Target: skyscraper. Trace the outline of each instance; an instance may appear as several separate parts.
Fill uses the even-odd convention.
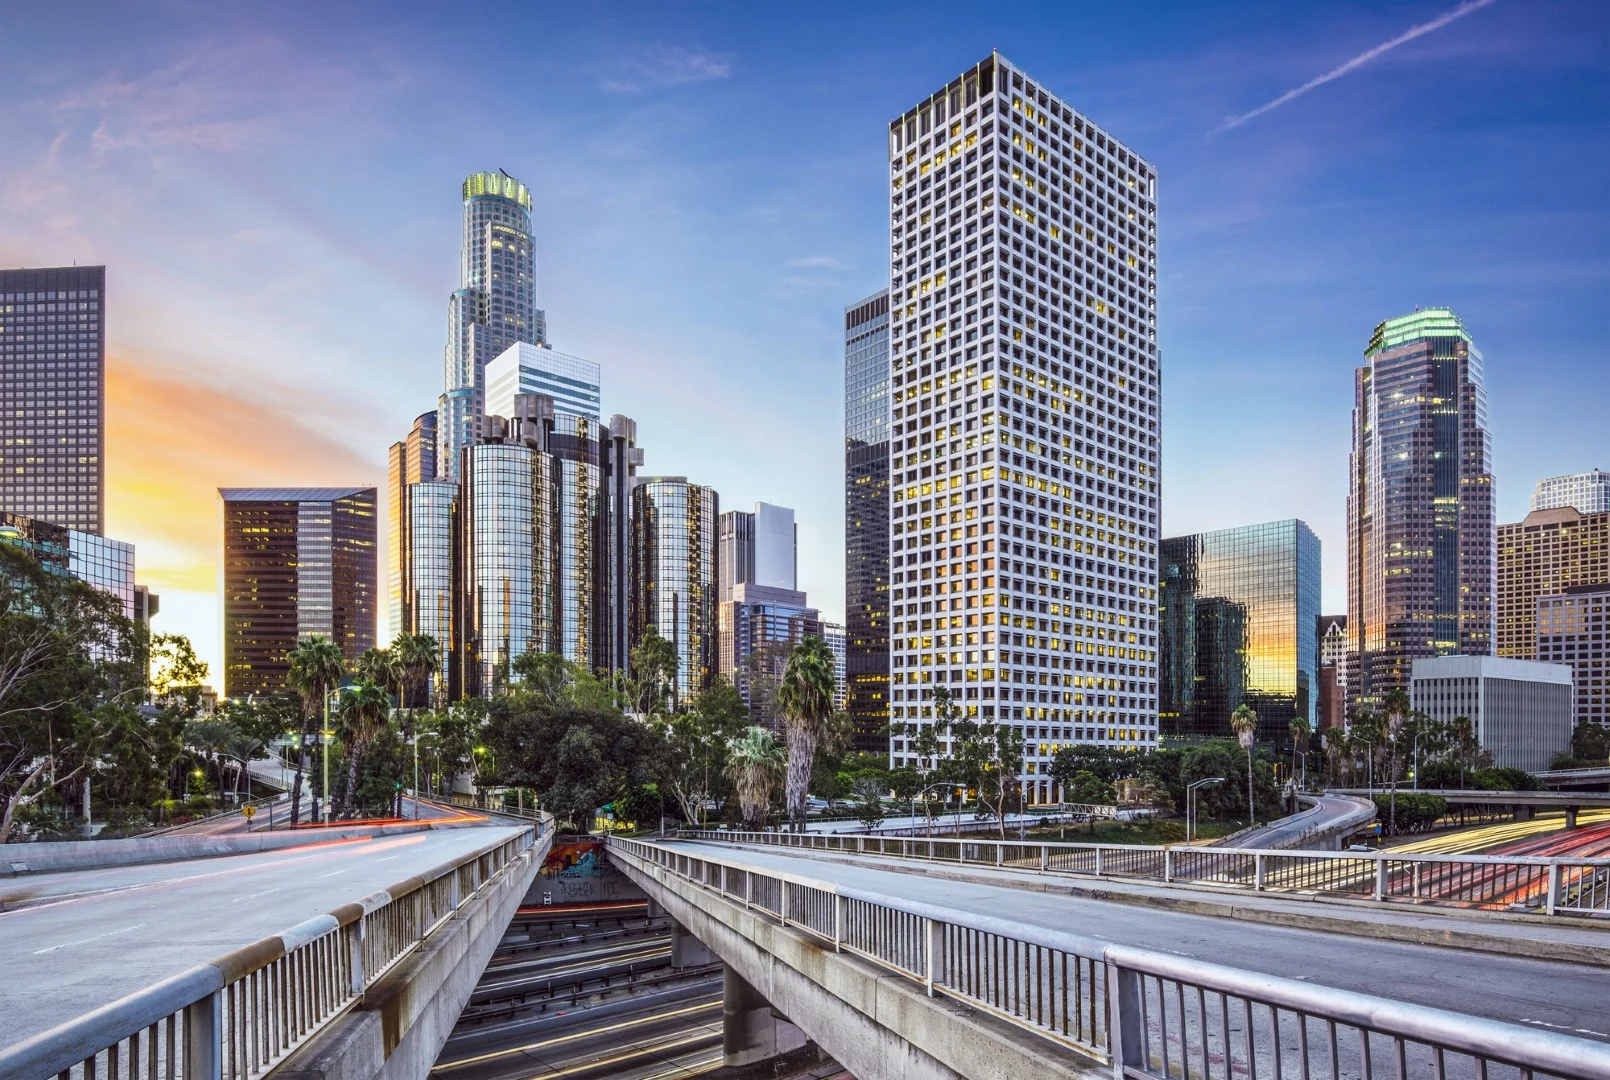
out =
[[[555,350],[549,346],[518,343],[511,346],[489,363],[486,369],[486,412],[498,415],[512,415],[513,399],[516,394],[539,394],[552,398],[556,413],[592,419],[595,423],[601,419],[601,374],[599,365]]]
[[[841,624],[825,622],[821,625],[823,639],[833,659],[833,667],[835,683],[834,698],[834,708],[841,710],[846,708],[848,699],[847,688],[847,661],[848,645],[845,627]]]
[[[797,585],[797,526],[792,509],[758,502],[753,512],[734,510],[721,514],[719,536],[721,573],[720,600],[730,599],[734,587],[740,583],[793,591]]]
[[[104,527],[105,473],[105,266],[29,269],[0,270],[0,510],[91,534],[102,534]]]
[[[1230,715],[1240,704],[1251,706],[1259,717],[1259,739],[1279,743],[1289,740],[1288,724],[1295,714],[1313,722],[1318,688],[1316,627],[1321,595],[1321,546],[1316,534],[1301,520],[1286,520],[1166,539],[1161,542],[1161,599],[1160,716],[1164,734],[1230,737]]]
[[[855,748],[860,752],[887,753],[888,739],[883,732],[889,720],[889,629],[888,614],[889,524],[889,293],[886,288],[845,309],[845,551],[846,555],[845,706],[855,724]]]
[[[1547,478],[1538,482],[1532,495],[1530,509],[1534,511],[1571,507],[1584,514],[1610,511],[1610,472],[1596,469],[1588,472]]]
[[[413,617],[409,608],[414,590],[409,578],[411,566],[409,547],[412,533],[409,521],[410,500],[408,490],[412,484],[434,480],[437,474],[437,414],[433,411],[415,417],[411,431],[404,439],[392,445],[388,452],[388,553],[387,576],[388,626],[391,634],[412,633]]]
[[[1499,525],[1497,532],[1497,620],[1495,633],[1496,655],[1518,659],[1546,659],[1537,653],[1539,602],[1543,597],[1565,593],[1576,587],[1610,584],[1610,512],[1584,513],[1570,506],[1530,512],[1522,522]]]
[[[823,624],[818,610],[808,606],[804,592],[742,582],[733,586],[729,598],[720,604],[718,616],[718,671],[733,683],[749,712],[750,722],[781,731],[783,718],[776,706],[776,693],[790,653],[806,636],[823,636]]]
[[[223,519],[223,555],[222,564],[224,693],[227,698],[285,690],[289,671],[288,654],[303,638],[316,633],[331,638],[350,662],[376,643],[377,559],[376,488],[219,488]]]
[[[1495,575],[1495,515],[1483,359],[1462,322],[1447,308],[1428,308],[1380,323],[1368,343],[1364,365],[1356,370],[1348,520],[1348,701],[1376,702],[1387,690],[1409,687],[1413,659],[1457,654],[1486,655],[1493,652]]]
[[[1029,750],[1022,779],[1031,802],[1057,797],[1046,771],[1055,745],[1074,740],[1140,749],[1156,742],[1158,387],[1156,336],[1156,173],[1152,166],[995,53],[890,123],[892,606],[892,720],[932,723],[932,690],[944,685],[970,717],[1014,725]],[[903,764],[908,747],[896,739],[892,759]]]
[[[1547,663],[1568,665],[1571,669],[1574,695],[1574,724],[1593,723],[1603,726],[1610,725],[1610,657],[1606,657],[1606,645],[1610,638],[1610,582],[1568,587],[1557,595],[1539,597],[1537,609],[1536,659]]]
[[[461,448],[479,435],[478,417],[485,412],[485,366],[516,342],[545,342],[545,316],[536,306],[534,245],[531,232],[531,194],[524,185],[502,172],[472,174],[462,184],[463,212],[460,288],[453,293],[449,307],[449,334],[444,359],[444,391],[438,406],[439,465],[447,477],[457,479]]]
[[[634,647],[652,632],[670,643],[677,658],[677,669],[672,691],[673,704],[685,705],[707,687],[717,667],[717,525],[720,504],[715,489],[689,482],[685,477],[644,477],[632,487],[631,642]]]
[[[149,625],[149,616],[155,611],[155,597],[143,586],[135,585],[135,550],[133,545],[95,534],[29,518],[0,510],[0,543],[27,551],[47,573],[76,579],[117,597],[122,603],[125,616],[132,621]]]

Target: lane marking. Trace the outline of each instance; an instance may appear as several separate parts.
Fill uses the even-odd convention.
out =
[[[237,903],[243,900],[252,899],[280,891],[280,887],[276,887],[259,892],[248,894],[232,899],[230,903]]]
[[[1521,1018],[1519,1022],[1526,1024],[1597,1037],[1603,1039],[1610,1038],[1610,1033],[1597,1031],[1590,1029],[1550,1023],[1546,1021],[1528,1018]]]
[[[381,862],[390,861],[397,858],[402,857],[399,855],[395,855],[374,861]]]
[[[139,928],[144,924],[135,924],[130,926],[91,937],[63,943],[34,951],[33,955],[42,955],[75,945],[83,944],[101,939],[126,933]]]
[[[329,877],[334,876],[348,872],[352,868],[348,867],[349,868],[343,868],[321,876],[326,878]]]

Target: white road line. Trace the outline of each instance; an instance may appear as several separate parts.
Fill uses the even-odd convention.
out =
[[[280,891],[280,887],[276,887],[259,892],[247,894],[233,899],[230,903],[237,903],[248,899],[252,899]]]
[[[43,955],[60,949],[101,939],[107,937],[122,934],[140,928],[144,924],[135,924],[127,927],[76,941],[63,943],[34,951],[33,955]]]
[[[327,877],[334,876],[348,872],[349,868],[337,870],[329,874],[321,875],[323,877]]]
[[[376,862],[381,862],[390,861],[397,858],[402,857],[399,855],[395,855],[380,859],[374,861]]]

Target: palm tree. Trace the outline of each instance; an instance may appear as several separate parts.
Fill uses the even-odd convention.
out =
[[[293,785],[291,821],[293,825],[298,821],[301,794],[304,775],[311,766],[310,747],[314,724],[323,708],[329,692],[339,684],[345,668],[345,658],[338,646],[324,635],[310,635],[290,652],[289,684],[300,696],[303,704],[304,720],[296,778]],[[329,792],[324,792],[326,807],[329,807]]]
[[[1389,801],[1389,835],[1396,835],[1395,812],[1395,798],[1398,779],[1398,742],[1412,709],[1408,695],[1399,686],[1387,691],[1383,698],[1383,711],[1385,715],[1389,769],[1390,792]]]
[[[428,688],[437,668],[439,657],[437,641],[429,635],[404,633],[397,635],[390,648],[396,666],[403,676],[404,684],[403,696],[399,697],[399,707],[406,705],[404,734],[407,741],[413,745],[414,761],[414,790],[416,816],[418,811],[418,752],[414,702],[422,689]]]
[[[1293,762],[1292,777],[1295,792],[1297,781],[1297,760],[1299,752],[1299,747],[1302,747],[1302,758],[1305,774],[1306,766],[1306,750],[1311,734],[1310,722],[1299,714],[1294,716],[1287,726],[1293,741]]]
[[[240,789],[244,777],[246,793],[250,795],[249,762],[257,758],[264,751],[265,743],[255,735],[235,729],[228,740],[226,746],[227,753],[239,763],[236,778],[236,804],[240,803]]]
[[[777,694],[777,704],[783,713],[788,752],[786,784],[786,809],[793,829],[804,832],[807,794],[817,746],[826,733],[827,722],[832,714],[836,681],[833,657],[824,640],[815,636],[807,636],[791,651]]]
[[[377,730],[384,724],[391,705],[389,695],[384,687],[368,679],[361,679],[343,693],[339,707],[340,729],[346,753],[347,776],[343,796],[343,812],[354,811],[357,805],[357,786],[362,760]]]
[[[1237,706],[1230,717],[1230,724],[1247,756],[1249,825],[1255,824],[1255,809],[1253,775],[1252,752],[1255,743],[1258,724],[1258,718],[1253,709],[1244,703]]]
[[[726,771],[733,780],[739,800],[743,824],[753,832],[763,828],[779,773],[784,770],[785,761],[783,749],[771,731],[757,725],[745,729],[741,736],[730,741]]]

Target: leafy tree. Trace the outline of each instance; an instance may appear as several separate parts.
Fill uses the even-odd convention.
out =
[[[833,656],[821,637],[806,636],[790,655],[777,696],[777,703],[784,713],[788,755],[786,786],[786,807],[791,824],[798,831],[804,831],[807,792],[818,745],[827,733],[827,721],[832,716],[836,681]]]
[[[780,708],[778,696],[792,651],[791,645],[786,641],[769,641],[751,649],[746,661],[743,675],[752,721],[770,727],[780,727]]]
[[[674,646],[666,639],[651,630],[631,651],[629,659],[629,710],[642,715],[658,714],[668,708],[677,677],[678,661]]]
[[[897,803],[907,803],[914,799],[919,790],[923,787],[922,778],[915,769],[909,766],[903,766],[889,771],[889,787]]]
[[[200,710],[204,685],[209,672],[208,665],[197,657],[189,639],[185,635],[160,633],[150,636],[148,644],[148,666],[151,697],[155,702],[180,709],[184,715],[193,715]]]
[[[1580,761],[1587,762],[1603,763],[1610,758],[1610,734],[1603,725],[1590,721],[1584,721],[1576,725],[1572,735],[1572,756]]]
[[[552,707],[571,701],[571,687],[575,671],[574,665],[559,654],[528,652],[514,658],[511,665],[521,691],[532,695]]]
[[[721,675],[694,700],[691,711],[663,718],[661,722],[666,754],[663,773],[669,790],[687,821],[694,824],[702,822],[705,804],[715,799],[724,780],[729,742],[740,734],[744,726],[745,712],[742,701],[733,685]]]
[[[310,753],[314,732],[326,706],[329,693],[339,684],[345,669],[345,659],[339,647],[324,635],[310,635],[299,643],[289,654],[289,684],[300,696],[303,709],[303,722],[296,777],[293,783],[291,817],[293,823],[299,820],[300,801],[304,777],[311,765]]]
[[[1118,801],[1117,793],[1112,785],[1090,770],[1081,770],[1076,773],[1064,784],[1065,797],[1069,802],[1099,805],[1115,805]]]
[[[881,824],[884,816],[882,802],[883,794],[889,790],[888,773],[877,770],[864,770],[855,774],[850,786],[850,793],[854,796],[858,819],[863,826],[870,830]]]
[[[614,801],[616,820],[622,824],[631,823],[642,829],[651,823],[658,824],[665,808],[665,800],[657,785],[650,783],[632,787]]]
[[[727,770],[734,782],[744,828],[754,832],[764,828],[777,782],[787,765],[784,749],[769,730],[757,724],[744,729],[741,735],[729,743]]]

